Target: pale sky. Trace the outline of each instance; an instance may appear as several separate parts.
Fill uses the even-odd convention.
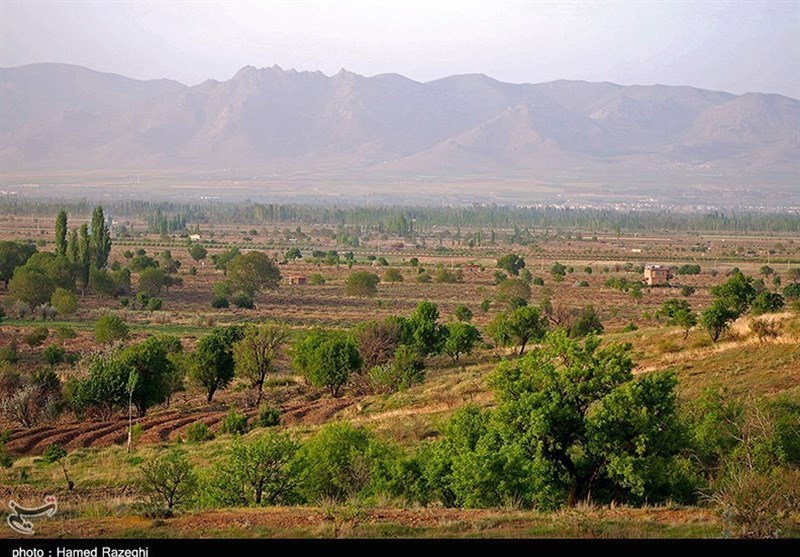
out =
[[[500,80],[517,83],[570,79],[635,84],[688,85],[737,93],[753,91],[778,93],[800,99],[800,0],[723,2],[719,1],[637,1],[487,2],[463,0],[392,1],[364,0],[268,2],[161,1],[157,2],[0,0],[0,67],[10,67],[36,62],[64,62],[143,79],[166,77],[194,85],[208,78],[226,80],[245,64],[261,67],[277,64],[285,69],[320,70],[330,75],[342,68],[361,74],[399,73],[421,82],[454,74],[483,73]]]

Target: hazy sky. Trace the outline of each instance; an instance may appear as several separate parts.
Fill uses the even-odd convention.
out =
[[[800,0],[723,2],[711,1],[654,1],[472,2],[468,0],[295,2],[210,2],[169,1],[153,2],[0,0],[0,66],[7,67],[36,62],[67,62],[138,78],[170,77],[192,85],[208,78],[227,79],[244,65],[271,66],[335,73],[341,67],[365,75],[396,72],[422,82],[457,73],[483,73],[508,82],[539,82],[562,78],[645,84],[685,84],[740,93],[749,91],[776,92],[800,99]]]

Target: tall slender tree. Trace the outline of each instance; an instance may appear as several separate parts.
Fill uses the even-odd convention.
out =
[[[85,223],[79,228],[77,246],[78,246],[76,262],[78,266],[78,273],[81,285],[81,290],[84,295],[88,286],[92,259],[91,240],[89,234],[88,225]]]
[[[61,209],[57,216],[55,224],[55,250],[57,255],[65,256],[67,251],[67,212]]]
[[[106,267],[111,247],[111,243],[110,232],[106,224],[102,206],[98,206],[93,211],[91,223],[91,262],[96,268],[101,269]]]
[[[80,248],[77,229],[72,229],[69,234],[66,253],[67,257],[70,262],[74,263],[79,262]]]

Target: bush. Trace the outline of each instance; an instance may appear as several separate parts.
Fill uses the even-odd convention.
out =
[[[691,286],[687,285],[685,285],[681,287],[681,295],[685,297],[688,297],[695,293],[695,288]]]
[[[76,338],[77,334],[74,329],[66,326],[60,326],[55,328],[55,333],[57,338],[61,340],[65,340],[69,339]]]
[[[629,324],[625,326],[622,330],[624,332],[630,332],[638,330],[640,328],[634,323],[629,323]]]
[[[229,307],[229,302],[228,298],[224,297],[219,297],[215,296],[212,300],[211,304],[213,308],[218,309],[224,309]]]
[[[239,293],[234,297],[233,302],[236,307],[244,309],[254,309],[254,301],[252,297],[245,293]]]
[[[770,292],[765,290],[759,293],[754,299],[751,308],[752,313],[755,315],[759,315],[767,313],[772,313],[780,311],[784,306],[785,302],[783,296],[777,293]]]
[[[777,470],[769,474],[748,470],[734,472],[719,482],[710,498],[719,508],[730,535],[739,538],[776,538],[792,526],[792,515],[800,510],[800,471]]]
[[[768,319],[754,319],[749,324],[750,331],[758,337],[761,342],[771,339],[777,338],[779,334],[775,323]]]
[[[223,433],[234,435],[242,435],[246,433],[248,429],[248,419],[245,415],[238,413],[235,409],[231,409],[222,422],[221,431]]]
[[[574,322],[570,331],[570,336],[574,338],[584,337],[590,334],[601,334],[604,328],[594,307],[590,305],[582,309],[580,313]]]
[[[104,316],[97,320],[94,326],[94,331],[95,339],[98,343],[107,344],[113,343],[114,341],[127,339],[129,332],[129,328],[125,322],[119,317],[115,315],[110,314]]]
[[[64,348],[60,346],[55,344],[51,344],[42,351],[42,356],[46,363],[52,366],[54,366],[64,362],[65,358],[66,352]]]
[[[206,424],[202,422],[196,422],[187,427],[186,432],[186,438],[188,442],[198,443],[210,440],[214,438],[214,434],[210,430]]]
[[[326,280],[323,275],[322,275],[318,273],[315,273],[310,275],[308,280],[310,285],[324,285],[326,282]]]
[[[675,272],[678,275],[698,275],[701,273],[701,269],[700,265],[689,264],[685,264],[677,268]]]
[[[160,310],[162,308],[163,302],[161,298],[154,297],[149,299],[146,305],[146,309],[151,312]]]
[[[261,407],[257,421],[257,425],[260,427],[273,427],[280,424],[280,411],[276,408],[269,406]]]
[[[465,322],[469,322],[473,319],[473,314],[471,310],[467,306],[463,305],[460,305],[455,308],[454,314],[458,321]]]
[[[163,503],[170,512],[176,507],[189,503],[193,498],[197,488],[197,478],[192,466],[182,451],[172,450],[165,453],[161,453],[140,468],[143,486],[151,495],[154,500]]]
[[[432,282],[432,278],[430,274],[426,271],[416,274],[415,278],[416,282],[421,283],[430,283]]]
[[[298,454],[298,460],[302,472],[300,490],[308,502],[314,503],[327,499],[340,502],[365,492],[370,483],[379,473],[379,467],[384,450],[366,430],[341,422],[326,425],[303,445]]]
[[[800,283],[794,283],[786,286],[783,291],[784,295],[787,299],[795,299],[800,298]]]
[[[389,268],[384,272],[383,281],[385,282],[394,283],[399,282],[403,282],[404,278],[402,274],[399,269],[393,268]]]
[[[74,314],[78,308],[78,301],[76,296],[71,292],[63,288],[56,288],[56,289],[51,297],[50,303],[60,315],[68,316]]]
[[[49,335],[49,331],[47,327],[36,327],[29,333],[23,337],[25,342],[31,347],[35,347],[39,346],[46,340]]]
[[[540,277],[534,277],[532,280],[532,284],[538,286],[544,286],[544,280]]]

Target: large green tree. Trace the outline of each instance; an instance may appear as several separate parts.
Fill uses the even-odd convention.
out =
[[[293,348],[293,364],[314,386],[327,388],[333,397],[338,396],[341,388],[347,383],[352,373],[361,369],[363,362],[356,343],[350,336],[338,331],[332,331],[321,329],[315,329],[296,342]]]
[[[243,336],[243,329],[238,326],[229,326],[227,327],[216,327],[208,334],[199,340],[192,361],[189,372],[189,378],[206,390],[207,402],[211,402],[216,391],[227,387],[234,380],[235,366],[233,352],[234,346]]]
[[[7,287],[16,269],[24,265],[37,250],[36,246],[32,243],[27,242],[7,241],[0,241],[0,280]]]
[[[278,288],[281,280],[281,274],[276,264],[267,254],[257,251],[253,251],[234,258],[226,267],[228,279],[234,291],[241,291],[252,297],[265,289],[274,290]]]
[[[125,348],[120,355],[122,363],[129,366],[136,372],[138,377],[132,395],[132,401],[140,416],[144,416],[149,408],[158,404],[165,402],[170,394],[172,378],[175,371],[175,365],[169,356],[171,351],[180,350],[180,341],[172,337],[151,337],[141,342]]]

